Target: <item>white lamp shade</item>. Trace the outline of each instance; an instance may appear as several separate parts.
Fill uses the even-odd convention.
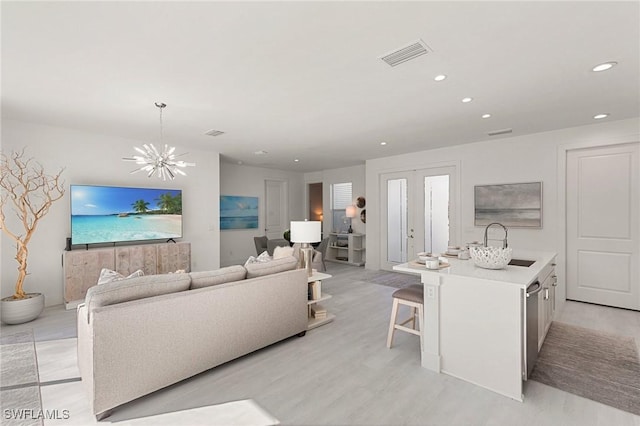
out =
[[[350,218],[356,217],[357,215],[357,210],[356,206],[352,205],[346,207],[346,216]]]
[[[291,242],[298,243],[312,243],[321,241],[321,221],[291,221],[290,226],[290,236]]]

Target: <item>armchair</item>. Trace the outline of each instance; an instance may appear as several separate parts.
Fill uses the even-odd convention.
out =
[[[285,239],[269,239],[267,242],[267,250],[269,255],[272,256],[275,249],[275,247],[281,246],[282,247],[289,247],[290,245],[289,241]]]
[[[260,237],[254,237],[254,242],[256,250],[257,255],[259,255],[264,252],[268,250],[268,239],[265,235]]]

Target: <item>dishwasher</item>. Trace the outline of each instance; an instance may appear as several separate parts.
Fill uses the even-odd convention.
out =
[[[538,352],[538,302],[539,294],[542,290],[542,286],[539,281],[536,281],[528,286],[526,292],[526,373],[526,377],[523,378],[527,380],[531,373],[537,360]]]

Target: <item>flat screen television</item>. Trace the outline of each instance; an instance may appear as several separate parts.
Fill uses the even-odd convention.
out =
[[[182,190],[82,185],[70,185],[71,211],[71,244],[90,244],[173,239],[182,237]]]

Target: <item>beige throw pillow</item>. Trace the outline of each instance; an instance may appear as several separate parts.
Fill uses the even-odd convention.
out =
[[[273,258],[274,260],[283,258],[293,256],[294,251],[294,247],[276,246],[273,253]]]

